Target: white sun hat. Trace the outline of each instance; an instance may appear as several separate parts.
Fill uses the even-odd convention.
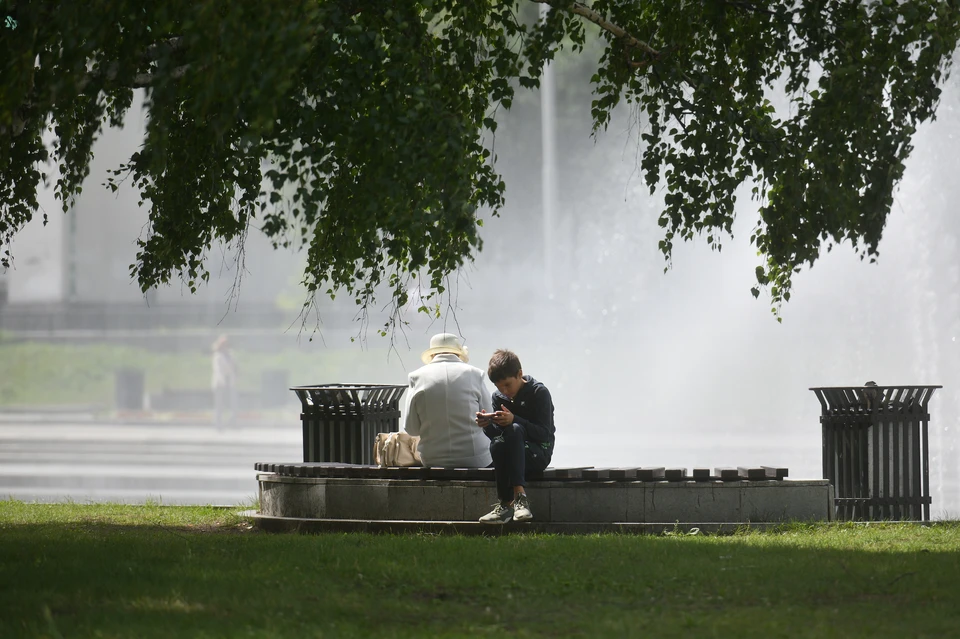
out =
[[[455,354],[465,363],[469,361],[468,352],[467,347],[463,346],[460,340],[456,335],[449,333],[440,333],[432,337],[430,341],[430,347],[422,353],[421,358],[424,364],[429,364],[435,355],[443,353]]]

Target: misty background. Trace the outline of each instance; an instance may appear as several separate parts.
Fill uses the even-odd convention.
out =
[[[958,344],[960,333],[960,221],[952,208],[957,194],[960,79],[947,80],[936,121],[921,127],[874,264],[859,259],[847,244],[836,247],[795,278],[792,298],[776,322],[767,298],[750,295],[760,260],[748,239],[758,216],[747,186],[740,195],[734,233],[716,253],[704,241],[677,245],[668,272],[658,248],[661,193],[650,194],[638,171],[642,120],[620,106],[608,131],[591,138],[589,78],[596,64],[587,56],[559,58],[554,65],[554,105],[545,111],[539,92],[520,92],[510,112],[499,111],[497,136],[490,141],[506,184],[506,205],[497,217],[485,214],[482,252],[451,279],[440,320],[406,309],[406,324],[384,338],[377,334],[390,311],[376,307],[364,323],[351,299],[318,299],[316,313],[302,318],[301,255],[271,248],[265,237],[252,230],[242,253],[234,246],[215,247],[207,256],[212,281],[194,295],[180,282],[143,294],[129,274],[148,215],[128,185],[115,195],[101,186],[107,174],[135,152],[143,131],[143,114],[134,106],[123,129],[103,132],[82,195],[64,215],[49,190],[41,198],[50,224],[33,221],[12,245],[16,266],[0,276],[0,493],[43,499],[123,498],[128,501],[177,494],[172,477],[225,454],[216,474],[238,488],[207,493],[208,502],[257,490],[251,461],[294,462],[300,460],[298,406],[286,386],[331,383],[405,383],[433,334],[446,331],[462,334],[474,364],[483,368],[495,348],[516,350],[525,370],[550,388],[556,407],[557,443],[553,466],[787,466],[792,478],[821,478],[820,406],[809,387],[832,386],[941,384],[930,405],[931,514],[936,518],[960,516]],[[240,363],[242,415],[228,432],[216,432],[201,400],[210,388],[209,344],[226,333]],[[124,412],[116,405],[117,370],[140,370],[148,400],[142,411]],[[179,469],[153,473],[103,469],[123,463],[104,452],[127,441],[122,453]],[[48,458],[27,444],[44,436],[51,440],[97,434]],[[112,472],[127,489],[107,491],[90,476]],[[83,467],[87,484],[70,479],[73,467]],[[544,154],[544,131],[556,133]]]

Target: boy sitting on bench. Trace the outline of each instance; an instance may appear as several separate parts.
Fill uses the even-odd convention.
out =
[[[542,383],[523,373],[519,358],[511,350],[496,350],[490,360],[487,373],[490,380],[497,388],[492,397],[493,413],[477,412],[476,422],[490,439],[490,453],[493,460],[499,501],[491,512],[481,517],[480,522],[490,524],[502,524],[511,520],[520,522],[532,520],[533,516],[525,490],[525,480],[528,473],[543,471],[551,461],[555,440],[554,407],[550,393]]]

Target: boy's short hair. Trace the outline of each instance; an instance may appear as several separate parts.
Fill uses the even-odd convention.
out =
[[[521,372],[522,368],[519,358],[514,352],[504,349],[498,349],[493,354],[489,362],[487,374],[491,382],[495,384],[500,381],[516,376]]]

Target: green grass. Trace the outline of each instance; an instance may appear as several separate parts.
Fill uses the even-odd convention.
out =
[[[949,637],[960,629],[960,526],[946,522],[926,527],[906,524],[794,526],[777,532],[714,536],[570,536],[517,535],[491,538],[341,534],[307,536],[260,534],[233,511],[205,508],[51,505],[0,504],[0,637],[425,637]]]
[[[31,342],[0,342],[0,360],[3,364],[3,373],[0,377],[0,405],[98,405],[111,410],[114,400],[115,371],[121,368],[137,368],[144,371],[146,391],[154,393],[165,389],[209,389],[211,369],[210,354],[204,351],[160,352],[131,347],[105,344],[81,345],[59,345]],[[291,351],[260,353],[239,350],[235,352],[240,373],[238,383],[240,390],[259,391],[262,371],[271,369],[288,371],[290,385],[325,383],[337,381],[374,383],[406,383],[405,375],[397,374],[395,379],[383,379],[382,367],[387,361],[388,351],[361,353],[359,346],[355,349],[327,349],[320,355]]]

